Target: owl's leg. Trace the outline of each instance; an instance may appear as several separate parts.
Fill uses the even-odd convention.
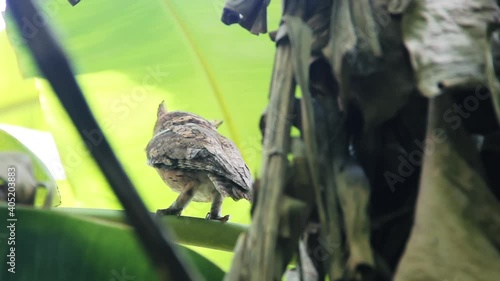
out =
[[[214,193],[210,212],[207,214],[206,219],[214,220],[218,220],[222,222],[226,222],[228,221],[230,217],[229,215],[221,216],[222,205],[223,199],[222,195],[217,191],[214,191]]]
[[[166,209],[158,209],[156,213],[158,215],[175,215],[179,216],[183,210],[189,203],[193,197],[195,189],[194,191],[193,185],[186,187],[180,194],[176,200]]]

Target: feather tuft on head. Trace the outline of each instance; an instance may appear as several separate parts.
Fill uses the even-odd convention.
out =
[[[159,105],[157,112],[157,116],[158,118],[167,113],[168,112],[166,107],[164,103],[164,101],[162,101]]]
[[[210,123],[216,128],[217,128],[224,122],[221,120],[211,120]]]

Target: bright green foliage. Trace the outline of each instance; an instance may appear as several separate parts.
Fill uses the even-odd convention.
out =
[[[260,167],[261,149],[258,122],[266,103],[273,61],[274,45],[267,36],[254,36],[237,26],[227,27],[219,21],[224,0],[208,0],[138,1],[84,0],[73,8],[64,0],[38,1],[53,27],[77,74],[77,78],[94,113],[124,167],[151,211],[168,206],[178,195],[168,189],[153,169],[147,166],[144,148],[151,137],[158,104],[164,99],[169,110],[190,111],[206,118],[224,120],[220,132],[236,142],[255,177]],[[71,189],[60,191],[72,195],[62,199],[62,205],[68,207],[121,208],[88,152],[74,127],[45,80],[36,77],[36,72],[24,45],[15,36],[13,28],[8,30],[18,56],[19,64],[25,76],[30,78],[23,81],[17,74],[17,62],[4,32],[0,31],[0,92],[0,122],[50,130],[54,136],[66,170],[67,180],[61,185]],[[249,202],[234,202],[229,199],[223,204],[223,214],[231,214],[231,222],[250,223]],[[203,218],[209,210],[209,204],[192,203],[183,214]],[[230,260],[230,254],[202,249],[215,262],[227,270]],[[278,26],[279,6],[277,2],[269,8],[269,27],[272,31]],[[99,141],[91,136],[90,143]],[[36,33],[36,25],[29,27]]]
[[[158,280],[152,265],[129,227],[120,223],[113,223],[96,219],[75,217],[53,212],[21,208],[17,207],[15,212],[16,222],[9,222],[13,227],[14,239],[8,240],[11,231],[1,237],[4,246],[0,248],[0,280],[6,280],[136,280]],[[210,261],[195,252],[184,247],[180,247],[181,252],[206,279],[212,281],[222,280],[223,271]],[[0,219],[5,223],[9,213],[4,203],[0,208]],[[14,256],[15,266],[15,274],[8,271],[10,258],[6,255]],[[12,241],[7,247],[7,241]]]

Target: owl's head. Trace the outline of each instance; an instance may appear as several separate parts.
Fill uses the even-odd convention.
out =
[[[205,127],[216,129],[222,124],[222,121],[216,120],[209,121],[198,115],[191,113],[179,111],[168,112],[164,104],[164,101],[162,101],[159,106],[157,112],[157,120],[155,124],[154,131],[154,135],[159,132],[166,129],[170,128],[173,126],[182,126],[190,124],[194,124]]]

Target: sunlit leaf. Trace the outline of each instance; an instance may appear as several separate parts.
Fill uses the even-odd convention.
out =
[[[152,168],[146,165],[145,147],[151,137],[157,105],[164,99],[169,110],[191,111],[208,119],[224,120],[219,130],[237,144],[254,175],[260,167],[261,149],[258,121],[267,99],[274,52],[274,43],[266,36],[254,36],[237,26],[225,26],[220,20],[224,0],[204,1],[138,1],[127,0],[123,2],[86,0],[73,7],[63,0],[36,1],[44,11],[45,18],[53,27],[76,72],[78,81],[97,119],[111,143],[119,159],[151,211],[169,206],[177,195],[168,188]],[[86,140],[80,138],[46,81],[38,77],[25,45],[20,38],[16,39],[15,29],[8,25],[9,36],[21,68],[31,87],[36,86],[33,102],[38,105],[38,96],[44,113],[39,115],[54,136],[75,199],[72,206],[98,208],[121,208],[106,181],[84,147],[84,140],[91,145],[98,145],[98,140],[90,131]],[[232,222],[246,223],[250,221],[249,202],[226,200],[223,206],[223,214],[230,214]],[[192,203],[183,214],[189,216],[204,217],[210,208],[209,204]],[[269,30],[275,29],[279,23],[280,3],[275,1],[268,9]],[[227,270],[232,254],[198,249],[204,254],[212,254],[216,263]],[[26,111],[17,110],[5,121],[11,123],[16,114],[26,119]],[[29,19],[26,27],[36,36],[37,24]],[[0,105],[0,122],[4,119],[4,101]],[[9,70],[17,67],[11,53]],[[8,89],[13,92],[18,89],[13,86]]]
[[[99,220],[66,215],[59,213],[23,208],[16,208],[15,215],[17,221],[11,222],[14,228],[3,227],[0,233],[0,242],[5,245],[0,250],[0,272],[1,280],[158,280],[152,265],[146,256],[130,228],[120,223],[112,223]],[[181,247],[182,252],[207,280],[222,280],[223,271],[210,261],[191,250]],[[7,218],[11,218],[7,208],[4,204],[0,209],[0,218],[5,222]],[[15,235],[15,239],[7,240],[11,235],[11,228]],[[15,265],[15,275],[7,270]],[[12,258],[7,255],[14,256],[15,264],[9,264]],[[7,241],[16,241],[8,246]]]

